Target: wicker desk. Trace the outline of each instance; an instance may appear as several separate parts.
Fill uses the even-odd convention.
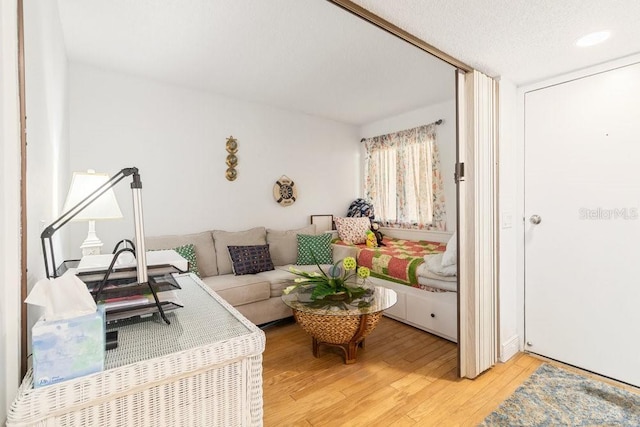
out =
[[[389,308],[395,304],[397,300],[396,292],[384,287],[376,286],[372,297],[368,299],[369,304],[365,306],[358,306],[357,302],[350,304],[342,302],[333,302],[321,307],[306,298],[301,298],[301,287],[281,297],[285,304],[292,308],[294,316],[297,322],[312,338],[312,353],[317,358],[320,345],[327,345],[337,347],[343,350],[345,364],[355,363],[358,347],[363,347],[365,337],[375,329],[385,309]]]
[[[196,276],[185,274],[176,278],[183,289],[177,292],[186,307],[167,313],[171,326],[156,318],[144,321],[131,319],[108,327],[118,329],[118,349],[107,351],[105,361],[105,371],[37,389],[33,389],[31,369],[26,375],[8,414],[7,426],[39,425],[80,426],[247,426],[262,425],[262,353],[265,347],[264,333],[203,284]]]

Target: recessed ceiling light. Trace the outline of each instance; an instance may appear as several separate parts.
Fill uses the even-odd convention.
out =
[[[598,31],[600,32],[595,32],[584,36],[580,38],[576,41],[576,45],[580,47],[586,47],[595,45],[603,42],[610,37],[610,31]]]

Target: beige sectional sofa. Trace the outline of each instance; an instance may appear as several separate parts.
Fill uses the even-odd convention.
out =
[[[151,237],[145,239],[147,250],[169,249],[188,244],[194,244],[197,265],[202,281],[232,305],[253,323],[259,325],[292,316],[291,309],[281,301],[282,290],[296,277],[288,271],[290,265],[295,265],[297,259],[297,234],[315,234],[315,224],[295,230],[277,230],[258,227],[243,231],[234,232],[219,230],[207,231],[193,234]],[[227,246],[261,245],[268,244],[271,256],[275,269],[254,274],[234,275],[231,258]],[[349,248],[332,246],[334,262],[348,256],[353,256]],[[295,266],[303,270],[318,270],[316,265]]]

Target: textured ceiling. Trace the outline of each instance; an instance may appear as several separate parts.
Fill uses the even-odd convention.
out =
[[[325,1],[317,0],[58,0],[69,60],[137,75],[173,84],[321,116],[352,124],[361,124],[454,98],[453,68]],[[521,85],[635,53],[640,52],[640,0],[392,0],[353,0],[359,4],[458,59],[491,76],[502,76]],[[587,48],[575,48],[575,40],[587,32],[609,29],[613,36],[603,44]]]
[[[353,0],[358,4],[467,64],[491,76],[502,76],[522,85],[632,54],[640,52],[640,0],[412,0]],[[582,36],[599,30],[609,30],[613,34],[605,43],[587,48],[576,48],[575,41]]]
[[[61,21],[69,60],[154,79],[160,81],[307,113],[354,124],[362,124],[454,98],[454,71],[452,67],[325,1],[311,0],[58,0]]]

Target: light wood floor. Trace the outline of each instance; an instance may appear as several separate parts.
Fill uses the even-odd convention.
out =
[[[264,426],[437,426],[477,425],[517,388],[543,361],[520,353],[506,364],[499,364],[473,381],[457,378],[457,348],[455,344],[396,321],[384,317],[374,332],[367,338],[365,348],[359,350],[357,363],[344,366],[340,350],[328,347],[321,347],[319,358],[314,358],[311,352],[311,338],[295,323],[273,326],[265,330],[267,341],[263,364],[264,396]]]

